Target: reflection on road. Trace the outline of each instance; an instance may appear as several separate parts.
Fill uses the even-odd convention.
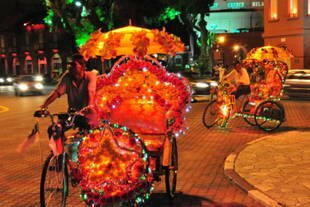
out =
[[[0,104],[0,113],[5,112],[9,110],[10,109],[4,106],[1,106]]]

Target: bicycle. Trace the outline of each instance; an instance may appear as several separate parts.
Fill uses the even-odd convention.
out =
[[[111,124],[105,119],[99,127],[90,129],[86,121],[86,118],[78,112],[72,113],[65,113],[51,114],[46,110],[35,111],[34,117],[50,117],[52,123],[48,130],[50,139],[58,137],[61,139],[61,143],[64,148],[59,155],[53,149],[44,162],[41,175],[40,190],[40,207],[57,207],[55,206],[65,207],[69,191],[69,183],[74,187],[78,185],[82,189],[81,197],[88,206],[110,206],[118,205],[135,206],[137,202],[141,202],[140,199],[144,196],[148,197],[152,188],[153,177],[150,164],[150,159],[155,159],[155,165],[156,173],[160,173],[164,170],[166,177],[167,194],[173,195],[175,191],[176,175],[174,169],[171,168],[163,169],[160,164],[160,157],[154,152],[147,149],[144,143],[137,134],[126,127],[121,126],[117,124]],[[93,184],[94,188],[88,188],[89,182],[89,176],[93,176],[93,171],[89,171],[86,176],[81,174],[88,170],[92,160],[88,160],[89,156],[94,156],[93,151],[93,144],[96,143],[96,150],[100,146],[106,146],[107,142],[105,134],[106,130],[113,136],[110,143],[122,150],[122,155],[126,154],[130,155],[132,162],[127,162],[130,164],[125,168],[132,170],[126,173],[126,177],[122,177],[123,179],[117,181],[124,187],[127,185],[128,189],[123,189],[122,193],[127,192],[125,199],[121,199],[118,194],[107,196],[108,198],[97,199],[98,193],[104,192],[104,189],[99,189],[103,183],[110,185],[113,179],[109,180],[104,180],[102,176],[98,177],[99,185]],[[138,175],[131,173],[136,173],[139,169],[141,179],[132,182],[132,180],[127,181],[127,179]],[[70,136],[66,136],[64,132],[73,128],[78,128],[78,130]],[[119,140],[120,132],[124,132],[125,136]],[[119,164],[123,166],[123,163],[115,163],[116,169]],[[108,151],[113,148],[103,148]],[[173,147],[177,147],[175,141]],[[111,169],[114,167],[110,166],[107,168]],[[178,160],[176,156],[173,160]]]
[[[216,100],[212,100],[205,108],[203,114],[202,120],[205,127],[210,128],[216,124],[222,127],[226,127],[230,119],[237,115],[237,113],[241,111],[240,109],[242,109],[244,104],[247,102],[249,96],[243,95],[237,100],[235,99],[235,95],[231,94],[232,92],[236,90],[236,87],[232,84],[227,82],[223,82],[221,83],[220,83],[217,89],[213,91],[212,97],[216,94]]]
[[[79,113],[73,112],[65,113],[51,114],[46,110],[39,110],[34,113],[34,117],[41,118],[50,117],[52,123],[48,130],[48,134],[51,139],[56,139],[60,141],[62,145],[66,148],[61,153],[56,155],[52,150],[49,155],[48,155],[43,165],[41,176],[40,185],[40,207],[53,207],[58,206],[65,207],[67,198],[69,191],[69,177],[72,178],[71,182],[72,186],[76,186],[77,183],[75,182],[74,178],[70,176],[68,166],[68,158],[73,155],[68,153],[68,145],[74,143],[78,143],[82,141],[82,137],[86,134],[89,128],[83,116]],[[65,138],[64,132],[75,127],[78,127],[78,131],[71,138],[71,140]]]
[[[222,83],[219,87],[217,91],[217,99],[212,101],[208,104],[204,110],[202,119],[205,127],[210,128],[217,124],[222,127],[226,127],[230,119],[236,116],[241,116],[248,124],[252,126],[256,126],[262,130],[268,132],[272,131],[280,127],[280,126],[285,120],[284,107],[279,103],[275,100],[266,97],[256,96],[253,88],[250,90],[252,91],[250,95],[244,95],[239,97],[239,101],[235,100],[235,96],[230,93],[235,89],[227,83]]]

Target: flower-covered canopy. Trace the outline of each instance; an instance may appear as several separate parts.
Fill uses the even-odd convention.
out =
[[[264,46],[262,47],[254,48],[247,53],[246,59],[254,59],[264,61],[262,60],[275,61],[279,60],[284,62],[289,65],[290,65],[290,61],[293,56],[291,52],[289,52],[286,48],[273,46]]]
[[[110,74],[100,76],[97,81],[97,104],[101,111],[102,118],[108,118],[112,122],[127,126],[135,132],[152,133],[165,133],[167,130],[167,121],[170,121],[170,129],[175,133],[183,132],[184,126],[184,118],[186,106],[190,101],[191,92],[188,83],[184,78],[180,77],[173,73],[168,73],[159,63],[155,64],[155,59],[150,60],[137,58],[130,58],[124,63],[115,65]]]
[[[151,30],[144,28],[132,26],[125,27],[109,31],[110,32],[103,33],[99,30],[93,33],[87,43],[81,47],[80,52],[86,59],[93,58],[97,56],[101,56],[102,60],[109,59],[113,58],[117,56],[127,55],[142,56],[150,54],[155,54],[157,53],[174,55],[176,52],[180,52],[184,51],[184,45],[179,38],[171,34],[169,34],[164,30],[160,31],[156,29]]]

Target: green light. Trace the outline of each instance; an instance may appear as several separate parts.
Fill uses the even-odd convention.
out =
[[[210,7],[211,11],[213,9],[215,9],[219,7],[219,3],[214,2],[212,6]]]
[[[66,0],[66,4],[72,4],[74,0]]]
[[[160,15],[159,20],[162,21],[166,22],[168,21],[173,20],[179,15],[180,15],[181,12],[174,9],[175,8],[168,7],[164,10],[163,14]]]
[[[53,21],[52,21],[54,17],[54,12],[50,9],[48,9],[47,14],[47,16],[43,19],[45,23],[49,26],[52,26],[53,25]]]

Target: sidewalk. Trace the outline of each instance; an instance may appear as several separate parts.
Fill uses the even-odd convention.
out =
[[[250,142],[226,158],[225,165],[225,174],[236,184],[244,190],[253,198],[267,206],[296,207],[310,207],[310,131],[292,131],[275,135],[267,136],[254,141]]]

